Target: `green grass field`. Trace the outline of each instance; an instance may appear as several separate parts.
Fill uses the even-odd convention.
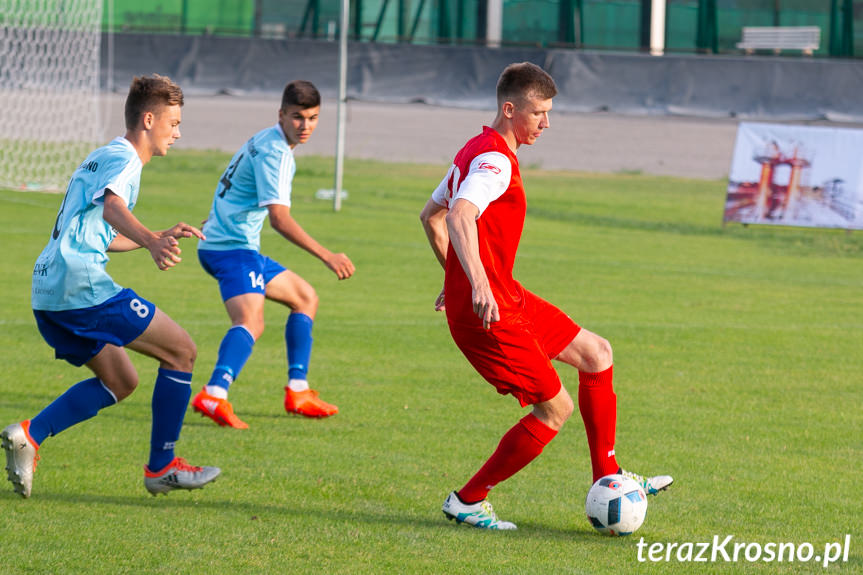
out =
[[[721,226],[725,183],[629,175],[611,176],[525,171],[529,208],[516,274],[525,286],[552,301],[613,344],[619,411],[617,453],[622,465],[643,473],[671,473],[676,481],[671,490],[651,500],[646,522],[633,537],[612,539],[596,535],[584,517],[583,503],[591,478],[583,426],[577,413],[537,461],[493,491],[491,498],[499,515],[520,525],[518,532],[489,533],[446,522],[439,508],[448,491],[461,486],[492,452],[502,434],[524,413],[513,398],[499,396],[470,367],[451,341],[443,316],[432,310],[443,277],[422,232],[417,215],[446,167],[348,161],[345,186],[350,194],[339,214],[313,196],[316,189],[332,187],[331,159],[300,157],[292,213],[322,244],[348,253],[358,268],[354,278],[340,283],[321,263],[265,229],[264,251],[308,279],[320,294],[310,381],[341,413],[326,421],[312,421],[283,413],[285,308],[267,304],[268,327],[230,397],[250,430],[221,429],[189,410],[178,452],[194,463],[221,466],[222,477],[204,490],[152,498],[141,485],[149,435],[149,404],[156,363],[135,355],[142,385],[128,400],[44,443],[31,499],[21,500],[5,480],[0,487],[0,574],[235,573],[457,574],[466,573],[820,573],[826,570],[817,562],[748,560],[705,562],[639,560],[638,542],[679,546],[733,537],[733,543],[793,543],[806,555],[807,543],[819,557],[828,543],[850,540],[848,560],[830,565],[827,572],[863,573],[863,409],[863,298],[863,234],[826,230]],[[28,418],[89,372],[58,362],[37,332],[29,307],[31,267],[49,235],[62,196],[0,191],[0,362],[0,424]],[[227,323],[216,286],[196,262],[194,242],[185,242],[183,264],[160,273],[144,251],[113,255],[109,270],[116,280],[158,304],[190,332],[199,348],[194,390],[206,381]],[[204,219],[227,155],[183,151],[147,165],[136,215],[152,229]],[[578,379],[572,368],[559,367],[564,384],[574,393]]]

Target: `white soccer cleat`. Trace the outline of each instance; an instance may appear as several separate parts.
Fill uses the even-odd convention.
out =
[[[477,503],[469,505],[462,503],[455,491],[449,494],[442,507],[442,510],[447,519],[454,520],[458,523],[464,523],[479,528],[498,530],[514,530],[518,527],[513,523],[499,520],[494,512],[491,504],[486,499]]]
[[[666,490],[673,482],[673,478],[668,475],[662,475],[650,477],[645,477],[632,472],[627,471],[620,468],[618,471],[619,474],[634,480],[643,488],[646,494],[650,495],[654,495],[661,491]]]
[[[216,467],[203,467],[190,465],[182,458],[176,457],[164,468],[156,472],[151,471],[147,466],[144,467],[145,473],[144,483],[146,488],[152,495],[165,494],[176,489],[184,489],[188,490],[201,488],[218,477],[221,470]]]
[[[13,485],[15,492],[27,499],[31,493],[33,476],[39,457],[37,453],[38,447],[31,442],[26,429],[29,425],[29,421],[8,425],[0,434],[0,442],[6,453],[7,463],[6,467],[8,479]]]

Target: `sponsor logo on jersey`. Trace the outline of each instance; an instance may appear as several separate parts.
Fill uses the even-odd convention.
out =
[[[501,174],[501,169],[494,165],[490,163],[486,162],[482,162],[478,165],[477,169],[482,170],[488,170],[496,174]]]

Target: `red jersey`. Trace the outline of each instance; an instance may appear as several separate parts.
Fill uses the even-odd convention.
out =
[[[514,262],[523,229],[526,211],[526,198],[516,156],[499,133],[490,127],[484,127],[482,133],[468,141],[456,156],[447,176],[432,196],[437,203],[449,208],[456,199],[465,199],[478,206],[480,211],[477,221],[479,253],[503,322],[517,319],[524,306],[524,289],[513,277]],[[473,310],[471,285],[451,244],[447,254],[444,288],[447,318],[450,323],[466,326],[482,326],[482,321]]]

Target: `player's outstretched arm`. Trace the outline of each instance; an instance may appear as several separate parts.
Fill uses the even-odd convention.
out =
[[[180,222],[171,228],[155,233],[160,237],[165,237],[170,236],[178,239],[192,237],[197,237],[201,239],[205,239],[203,233],[198,229],[183,222]],[[109,246],[108,251],[113,252],[122,252],[131,251],[143,247],[122,234],[118,234]]]
[[[479,214],[479,209],[469,201],[462,199],[457,199],[445,217],[450,241],[472,287],[473,310],[483,322],[484,329],[488,329],[491,323],[499,321],[500,317],[498,306],[491,290],[490,284],[479,254],[479,246],[476,219]]]
[[[356,269],[346,254],[332,252],[321,245],[305,231],[291,215],[289,206],[277,205],[268,205],[269,219],[272,227],[285,238],[320,259],[329,269],[335,273],[340,280],[350,278]]]
[[[161,237],[173,237],[178,239],[185,238],[196,237],[203,240],[205,237],[201,230],[184,222],[180,222],[168,229],[156,233]]]
[[[126,251],[133,249],[132,245],[144,247],[149,250],[154,261],[161,270],[169,269],[181,261],[180,255],[181,251],[176,238],[172,236],[163,237],[151,231],[138,220],[128,208],[124,200],[109,190],[105,190],[103,216],[107,223],[117,230],[119,235],[114,239],[109,247],[110,251]]]

